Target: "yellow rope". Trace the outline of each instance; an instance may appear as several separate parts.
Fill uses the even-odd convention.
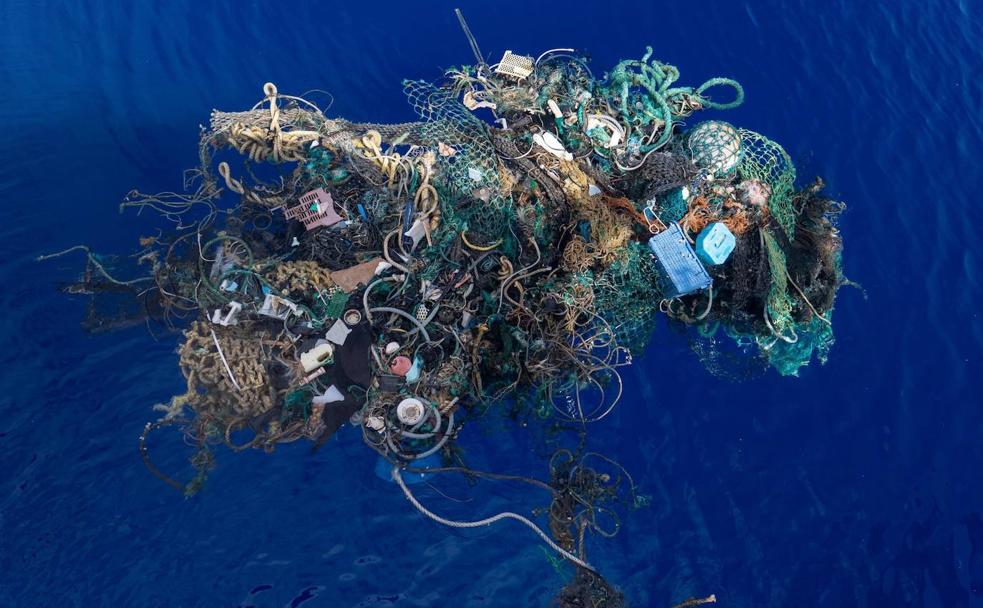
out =
[[[473,250],[481,252],[489,251],[497,247],[502,243],[502,239],[498,239],[493,243],[487,246],[481,246],[475,245],[468,241],[466,235],[466,231],[462,231],[461,236],[462,240],[466,246]]]
[[[283,131],[280,121],[279,93],[274,83],[266,83],[264,87],[265,99],[268,103],[270,118],[268,127],[247,126],[239,122],[234,123],[229,127],[230,144],[240,153],[247,156],[254,162],[260,162],[270,160],[277,163],[287,161],[304,161],[310,144],[321,139],[318,131],[299,130]]]

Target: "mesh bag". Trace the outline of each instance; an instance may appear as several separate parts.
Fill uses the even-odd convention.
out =
[[[740,128],[741,156],[737,168],[741,180],[756,180],[767,184],[772,188],[768,204],[769,209],[790,240],[794,239],[795,225],[795,214],[792,201],[796,172],[794,165],[785,150],[778,144],[755,132]]]
[[[471,197],[470,204],[461,207],[445,205],[443,209],[485,239],[493,240],[502,237],[507,228],[509,201],[501,196],[501,186],[496,151],[488,135],[486,125],[448,92],[423,81],[404,81],[404,91],[415,112],[425,121],[418,129],[420,145],[435,153],[437,160],[436,174],[438,178],[437,185],[443,200],[449,199],[455,202],[464,197]]]
[[[733,253],[728,263],[730,278],[731,297],[730,302],[732,310],[744,310],[750,308],[756,300],[765,301],[770,288],[771,279],[765,258],[767,254],[764,250],[761,239],[755,232],[737,236],[737,242]]]
[[[638,179],[643,185],[641,196],[641,200],[648,200],[690,183],[696,176],[698,171],[696,165],[685,156],[666,152],[660,152],[650,155],[639,171]]]

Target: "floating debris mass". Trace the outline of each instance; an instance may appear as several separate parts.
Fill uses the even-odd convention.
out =
[[[705,109],[729,109],[744,101],[739,83],[716,77],[698,86],[680,86],[678,69],[650,57],[622,61],[599,79],[583,55],[556,49],[533,58],[507,51],[499,64],[486,65],[462,19],[479,64],[449,70],[440,84],[407,80],[402,87],[419,120],[403,124],[360,124],[329,116],[310,100],[285,94],[268,82],[262,100],[246,112],[215,112],[201,135],[199,167],[187,173],[184,193],[128,194],[122,208],[155,211],[174,224],[154,237],[144,238],[135,259],[151,272],[130,281],[117,280],[110,260],[79,246],[89,258],[84,278],[66,290],[94,296],[86,326],[94,331],[148,318],[185,331],[178,362],[187,382],[186,392],[157,407],[163,417],[147,426],[139,447],[149,468],[173,487],[193,495],[213,466],[215,445],[238,451],[306,439],[319,446],[350,421],[413,505],[436,522],[468,528],[511,518],[533,529],[555,552],[578,567],[556,601],[562,606],[621,605],[624,599],[586,561],[585,535],[617,533],[616,507],[639,506],[631,477],[623,467],[585,447],[585,425],[608,416],[623,394],[619,370],[641,354],[660,315],[686,332],[710,373],[738,379],[771,368],[790,376],[814,358],[824,362],[832,343],[831,313],[837,288],[844,283],[835,218],[844,206],[823,196],[821,180],[799,189],[794,164],[781,146],[763,135],[713,119],[682,129],[682,121]],[[577,449],[560,448],[549,461],[549,482],[471,470],[455,442],[464,425],[499,412],[516,421],[541,420],[577,438]],[[505,513],[477,521],[448,521],[419,502],[409,487],[425,472],[524,481],[549,493],[545,532],[530,514]],[[192,481],[177,481],[152,464],[147,443],[151,430],[172,425],[181,428],[197,447]],[[139,310],[98,304],[124,295],[141,304]]]

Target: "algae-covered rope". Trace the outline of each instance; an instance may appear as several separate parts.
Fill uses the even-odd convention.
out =
[[[129,287],[138,283],[146,281],[154,281],[153,277],[141,277],[127,281],[118,280],[112,277],[86,245],[78,245],[56,253],[38,256],[35,260],[39,262],[59,257],[78,250],[84,251],[87,256],[88,262],[94,266],[105,279],[111,283],[121,286]]]
[[[639,151],[646,153],[663,147],[671,139],[674,121],[688,116],[696,110],[705,108],[718,109],[732,109],[744,102],[744,91],[739,83],[729,78],[711,78],[695,89],[691,87],[670,87],[680,76],[676,67],[653,60],[649,62],[653,49],[647,46],[646,52],[640,60],[624,60],[613,69],[608,78],[607,89],[613,92],[620,103],[620,113],[626,124],[642,126],[655,123],[660,135],[654,143],[650,140]],[[735,93],[734,99],[724,103],[712,101],[706,94],[709,89],[720,86],[731,87]],[[640,88],[646,95],[638,94]]]

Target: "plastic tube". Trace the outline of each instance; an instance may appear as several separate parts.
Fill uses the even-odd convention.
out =
[[[412,505],[425,516],[441,524],[460,529],[476,528],[489,525],[505,519],[512,519],[519,522],[533,530],[544,542],[566,559],[592,572],[597,571],[586,562],[561,547],[546,534],[533,522],[521,515],[506,511],[490,517],[474,521],[457,521],[444,518],[428,510],[417,500],[403,480],[398,466],[394,466],[392,473],[394,479]]]

